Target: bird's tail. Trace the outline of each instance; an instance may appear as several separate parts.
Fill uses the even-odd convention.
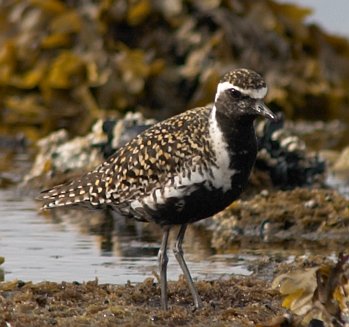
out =
[[[98,185],[100,180],[97,173],[89,173],[79,178],[67,183],[56,186],[54,188],[43,191],[37,198],[37,200],[42,202],[42,209],[48,209],[57,207],[86,204],[89,205],[96,206],[100,205],[103,201],[104,195],[104,189]]]

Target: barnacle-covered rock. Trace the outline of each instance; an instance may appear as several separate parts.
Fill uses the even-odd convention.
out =
[[[91,133],[84,137],[77,137],[70,140],[66,130],[61,130],[54,132],[48,136],[38,141],[37,145],[39,150],[30,172],[24,177],[24,184],[28,184],[30,182],[37,181],[39,185],[44,181],[43,184],[48,183],[54,176],[66,174],[68,177],[70,173],[78,172],[82,173],[89,168],[92,168],[100,162],[102,157],[100,151],[96,148],[94,148],[94,144],[105,141],[106,137],[102,132],[102,121],[98,121],[93,127]]]
[[[133,113],[129,112],[123,119],[98,120],[93,126],[91,132],[85,136],[81,136],[70,139],[66,130],[59,130],[40,140],[37,144],[39,151],[31,170],[24,178],[24,184],[28,185],[28,183],[34,180],[40,185],[44,184],[48,186],[57,182],[56,177],[60,182],[69,178],[75,175],[79,175],[94,168],[120,147],[148,127],[152,125],[155,121],[151,119],[146,119],[139,113]]]
[[[116,119],[105,120],[103,123],[103,130],[107,137],[107,142],[101,143],[101,148],[103,155],[105,159],[115,152],[118,148],[122,146],[155,123],[156,123],[156,119],[145,119],[142,114],[138,112],[132,113],[133,112],[128,112],[123,119],[116,120]]]
[[[311,185],[315,182],[319,182],[324,179],[325,165],[325,161],[316,154],[308,149],[304,141],[290,131],[285,125],[283,116],[280,113],[278,122],[260,121],[256,129],[258,140],[259,149],[256,162],[256,169],[267,171],[274,185],[284,188],[292,188],[299,186]]]

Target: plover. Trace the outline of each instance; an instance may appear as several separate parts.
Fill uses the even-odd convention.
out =
[[[174,253],[187,281],[194,300],[195,307],[199,308],[202,304],[183,256],[182,244],[188,224],[209,217],[222,210],[239,197],[246,184],[256,158],[257,148],[254,126],[254,120],[259,116],[273,120],[277,117],[262,103],[268,89],[264,80],[257,72],[246,69],[235,69],[225,74],[219,82],[213,104],[189,110],[154,125],[130,141],[94,170],[72,181],[42,192],[39,198],[43,203],[43,209],[76,205],[90,206],[94,208],[109,207],[125,216],[148,222],[154,222],[163,228],[163,236],[158,255],[160,273],[161,305],[163,309],[168,309],[167,282],[167,246],[170,229],[175,225],[180,225],[179,231],[174,248]]]

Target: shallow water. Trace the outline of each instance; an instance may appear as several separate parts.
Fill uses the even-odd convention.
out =
[[[0,171],[0,208],[0,257],[5,257],[5,263],[0,266],[0,280],[4,269],[6,281],[17,279],[38,282],[45,280],[52,281],[85,281],[97,278],[102,283],[124,284],[128,281],[139,282],[148,277],[154,277],[154,272],[158,272],[157,255],[160,244],[161,232],[157,226],[129,220],[103,212],[84,210],[54,210],[44,214],[38,212],[38,204],[33,200],[34,195],[28,196],[18,192],[13,185],[21,180],[21,174],[31,165],[27,155],[17,154],[2,157]],[[203,279],[214,279],[234,274],[249,275],[271,259],[292,261],[297,254],[307,255],[312,253],[304,253],[304,249],[300,252],[284,248],[274,249],[236,249],[234,253],[225,255],[215,254],[210,245],[210,235],[199,227],[190,227],[187,231],[184,244],[185,256],[190,270],[194,278]],[[169,251],[168,278],[174,280],[182,273],[171,251]],[[328,182],[348,196],[348,183],[340,179],[330,178]],[[258,272],[260,277],[272,277],[272,266],[268,265]],[[174,243],[176,232],[174,229],[170,236],[170,243]]]
[[[30,197],[26,197],[17,193],[13,187],[9,189],[0,189],[0,256],[5,257],[5,262],[2,267],[5,271],[5,280],[11,280],[15,279],[37,281],[87,281],[97,277],[100,282],[116,283],[135,282],[143,281],[147,277],[154,276],[151,271],[157,271],[157,259],[156,255],[160,244],[160,234],[156,227],[123,219],[119,217],[112,218],[113,226],[104,225],[105,221],[99,222],[103,214],[96,217],[96,213],[86,210],[59,211],[56,215],[42,216],[37,211],[37,205]],[[238,274],[249,275],[248,264],[255,259],[253,255],[213,255],[204,237],[191,228],[186,234],[185,249],[187,261],[193,276],[199,278],[212,278],[232,274]],[[173,255],[170,251],[168,271],[169,279],[177,279],[181,272]],[[108,232],[103,234],[103,228]]]

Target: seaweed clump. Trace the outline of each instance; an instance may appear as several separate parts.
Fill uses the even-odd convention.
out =
[[[322,119],[338,117],[347,120],[349,61],[349,45],[345,39],[328,34],[315,25],[306,26],[305,19],[311,10],[269,0],[257,1],[222,1],[176,0],[168,2],[144,0],[84,1],[33,0],[29,1],[1,1],[0,6],[0,133],[24,131],[30,138],[36,138],[63,127],[76,134],[86,133],[94,121],[106,114],[121,113],[129,110],[140,111],[162,118],[196,105],[206,104],[212,99],[219,76],[232,66],[245,66],[256,70],[265,75],[271,90],[268,99],[274,109],[282,109],[288,117],[295,118],[300,117]]]

